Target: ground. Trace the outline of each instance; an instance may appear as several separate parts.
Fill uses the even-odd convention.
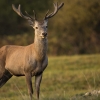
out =
[[[81,55],[67,56],[53,57],[49,57],[49,64],[45,71],[44,72],[42,81],[41,85],[40,98],[42,100],[100,100],[97,98],[100,98],[99,95],[88,96],[84,96],[85,93],[90,92],[96,90],[100,90],[100,54],[96,54],[94,55]],[[26,83],[25,81],[25,77],[13,77],[1,88],[0,89],[0,100],[28,100],[29,98],[27,91]],[[33,88],[34,86],[34,76],[33,78]],[[35,99],[35,96],[34,97]]]

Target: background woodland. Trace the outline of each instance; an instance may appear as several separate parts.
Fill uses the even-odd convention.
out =
[[[18,4],[21,4],[21,8],[24,15],[25,14],[25,10],[31,15],[33,16],[33,8],[37,14],[38,19],[41,20],[43,19],[48,9],[52,12],[53,10],[53,2],[60,2],[58,3],[64,2],[65,6],[58,12],[59,13],[49,20],[48,31],[48,45],[49,43],[48,50],[48,54],[51,55],[64,55],[83,54],[93,54],[100,53],[100,0],[56,0],[58,1],[53,0],[7,0],[0,0],[0,47],[3,47],[1,46],[11,44],[14,45],[28,45],[34,42],[34,30],[29,26],[28,21],[18,16],[12,9],[12,4],[15,4],[16,7],[18,7]]]

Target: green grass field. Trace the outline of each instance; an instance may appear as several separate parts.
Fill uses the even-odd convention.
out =
[[[97,55],[81,55],[69,56],[53,57],[49,57],[49,64],[48,66],[44,72],[42,81],[41,86],[40,96],[40,100],[86,100],[86,97],[85,99],[84,99],[76,97],[76,99],[70,99],[73,97],[77,95],[78,94],[83,94],[89,91],[96,90],[94,89],[99,90],[100,88],[100,54],[95,54]],[[25,77],[13,77],[1,88],[0,89],[0,100],[29,100],[29,95],[28,97],[27,89],[25,81]],[[87,100],[97,100],[97,97],[90,99],[88,98]],[[33,88],[34,86],[34,76],[33,78]],[[100,100],[100,98],[98,99],[99,100]]]

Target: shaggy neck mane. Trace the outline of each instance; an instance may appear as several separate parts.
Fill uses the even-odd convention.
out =
[[[47,45],[48,43],[47,38],[39,38],[41,37],[37,38],[35,36],[34,43],[34,47],[36,55],[38,60],[42,60],[46,55],[47,51]]]

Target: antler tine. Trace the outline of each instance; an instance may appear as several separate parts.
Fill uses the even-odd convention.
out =
[[[34,16],[34,20],[37,20],[35,11],[33,9]]]
[[[24,18],[30,20],[28,19],[32,20],[32,17],[28,16],[30,17],[28,17],[22,14],[20,7],[21,9],[21,5],[19,3],[18,10],[14,5],[13,3],[12,6],[12,7],[15,12],[20,16]]]
[[[51,16],[54,16],[58,11],[58,1],[57,3],[53,3],[54,5],[54,12],[51,13]]]
[[[28,16],[33,20],[34,20],[27,12],[26,10],[25,12],[27,15]]]
[[[55,10],[54,8],[54,12],[53,12],[49,14],[48,15],[49,11],[48,10],[45,16],[45,19],[51,18],[51,17],[57,9],[57,2],[56,4],[54,3],[53,3]]]
[[[63,3],[62,3],[58,6],[58,10],[65,4]]]
[[[54,5],[54,12],[50,13],[51,14],[46,13],[45,18],[46,19],[48,19],[54,16],[58,11],[64,4],[65,3],[61,3],[58,7],[58,1],[57,3],[53,3]]]
[[[58,11],[64,4],[65,3],[61,3],[58,7],[58,1],[55,5],[55,2],[54,5],[55,9],[51,16],[54,16]]]
[[[45,16],[47,16],[49,12],[49,10],[48,10]]]

